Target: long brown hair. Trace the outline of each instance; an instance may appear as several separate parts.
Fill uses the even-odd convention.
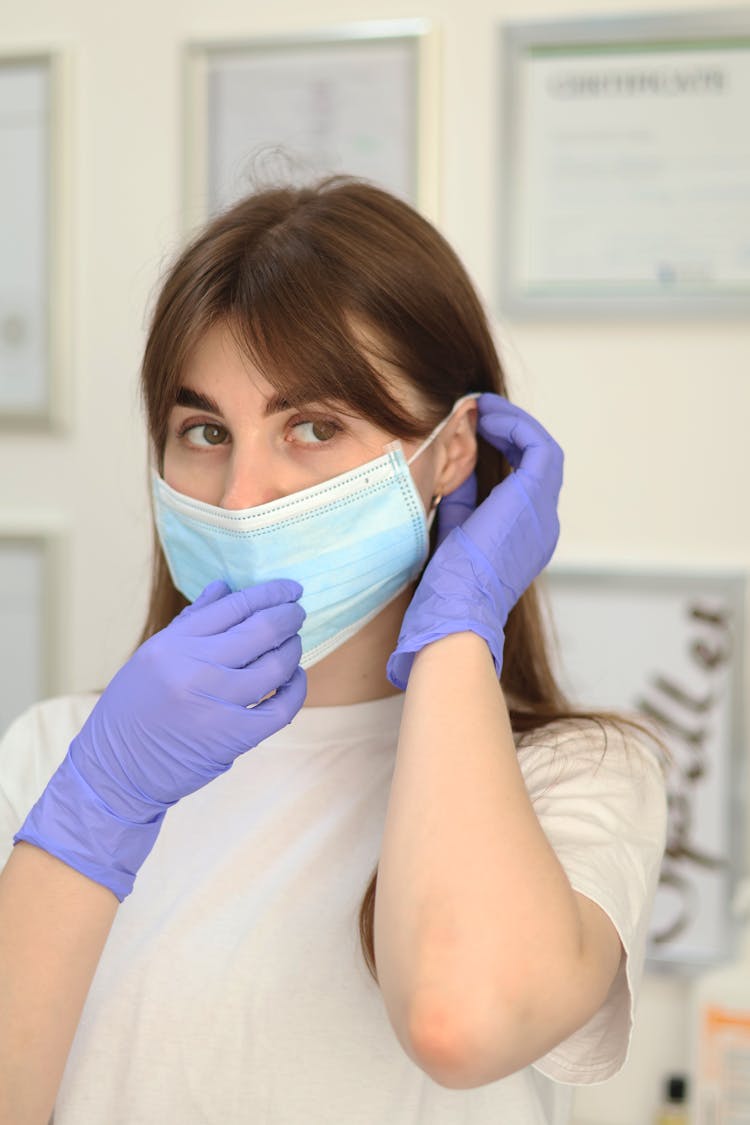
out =
[[[187,246],[169,272],[155,305],[142,368],[142,388],[154,458],[161,464],[168,421],[189,355],[208,329],[220,321],[230,326],[239,344],[273,386],[292,402],[300,390],[318,400],[337,400],[402,439],[424,436],[448,412],[457,398],[473,390],[507,395],[506,381],[483,308],[459,259],[438,231],[408,205],[374,186],[344,177],[332,177],[313,186],[266,189],[248,197],[218,216]],[[524,733],[575,715],[554,680],[536,589],[532,585],[512,610],[506,628],[501,686],[508,697],[513,730]],[[164,627],[186,603],[173,585],[157,540],[150,603],[142,640]],[[420,392],[428,407],[423,418],[411,418],[386,387],[374,361],[380,358],[395,366]],[[479,439],[477,470],[479,502],[511,471],[502,454]],[[363,954],[372,975],[376,976],[373,927],[377,870],[365,893],[359,920]],[[367,347],[362,344],[362,326],[367,331]]]

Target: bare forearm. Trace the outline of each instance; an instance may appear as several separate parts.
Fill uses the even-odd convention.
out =
[[[436,1058],[445,1049],[447,1073],[455,1039],[466,1047],[475,1037],[496,1044],[483,1078],[481,1042],[472,1051],[478,1066],[466,1084],[490,1080],[531,1061],[580,1023],[588,999],[576,1000],[584,983],[588,918],[582,920],[578,901],[534,814],[519,767],[507,711],[487,648],[479,638],[469,633],[449,637],[424,649],[416,658],[409,682],[380,865],[376,905],[375,938],[379,977],[393,1025],[410,1054],[420,1050],[414,1036],[434,1034]],[[617,963],[614,948],[602,976],[603,994]]]
[[[111,892],[40,849],[25,843],[18,843],[0,877],[0,1125],[46,1125],[52,1110],[71,1044],[88,990],[116,913],[118,901]]]

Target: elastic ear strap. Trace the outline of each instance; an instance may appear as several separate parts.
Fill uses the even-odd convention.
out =
[[[481,392],[471,392],[457,399],[450,412],[432,431],[407,461],[407,465],[411,465],[437,437],[452,418],[460,406],[467,401],[477,399],[480,397]]]

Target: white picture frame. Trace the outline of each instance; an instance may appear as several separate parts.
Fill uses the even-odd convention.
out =
[[[43,50],[36,51],[0,52],[0,190],[0,428],[57,428],[63,420],[70,314],[70,292],[67,269],[70,218],[67,153],[67,94],[69,63],[63,52]]]
[[[4,527],[0,532],[0,665],[3,671],[0,681],[0,733],[5,730],[9,723],[31,704],[54,693],[57,689],[57,626],[56,577],[59,572],[60,538],[53,532]]]
[[[731,904],[743,865],[747,739],[743,687],[743,649],[747,579],[741,573],[636,571],[555,566],[546,571],[543,581],[558,655],[558,676],[571,702],[587,710],[610,710],[655,724],[671,756],[667,777],[669,808],[668,845],[651,925],[648,956],[651,966],[698,970],[728,958],[737,939]]]
[[[425,19],[369,21],[307,32],[233,41],[190,43],[185,54],[185,142],[184,146],[185,224],[189,230],[267,179],[305,183],[330,173],[345,173],[369,179],[403,197],[433,219],[437,218],[438,194],[437,44],[435,31]]]
[[[504,314],[524,318],[747,316],[750,309],[750,131],[747,127],[747,106],[750,102],[750,8],[507,24],[500,29],[498,46],[504,119],[500,157],[501,201],[499,259],[500,304]]]

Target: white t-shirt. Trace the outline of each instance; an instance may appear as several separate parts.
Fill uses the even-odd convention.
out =
[[[54,1125],[150,1125],[165,1121],[191,1125],[562,1125],[570,1118],[571,1084],[603,1080],[619,1070],[626,1053],[648,919],[664,843],[665,803],[661,769],[647,750],[610,729],[605,751],[601,732],[593,726],[548,728],[519,749],[519,759],[537,814],[574,887],[598,903],[613,920],[628,954],[605,1005],[588,1024],[532,1066],[498,1082],[470,1090],[442,1089],[406,1056],[390,1026],[382,998],[361,957],[357,920],[361,900],[379,855],[403,699],[399,697],[338,708],[304,708],[289,726],[239,759],[230,771],[172,807],[131,894],[120,907],[89,993],[57,1098]],[[35,706],[13,724],[0,745],[0,866],[11,851],[13,836],[95,703],[95,696],[64,697]]]

